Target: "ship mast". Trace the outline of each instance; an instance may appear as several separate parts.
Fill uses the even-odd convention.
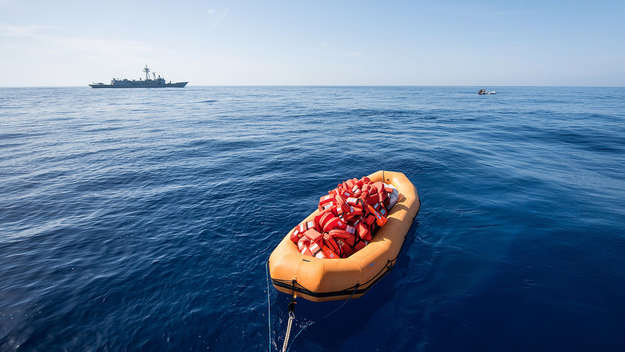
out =
[[[145,72],[146,76],[146,80],[149,80],[149,74],[150,70],[147,65],[146,65],[144,69],[142,70]]]

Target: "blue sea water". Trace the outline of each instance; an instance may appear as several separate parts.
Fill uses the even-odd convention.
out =
[[[297,303],[294,334],[308,323],[317,321],[293,341],[292,351],[625,351],[625,88],[569,88],[497,87],[497,96],[477,96],[478,87],[192,87],[160,90],[95,90],[87,88],[0,88],[0,351],[41,351],[259,351],[280,348],[286,327],[288,297],[271,289],[271,329],[269,337],[265,261],[284,235],[316,206],[317,198],[346,178],[359,177],[381,169],[403,171],[418,188],[423,206],[406,239],[396,267],[362,298],[348,302],[328,319],[321,319],[342,303]]]

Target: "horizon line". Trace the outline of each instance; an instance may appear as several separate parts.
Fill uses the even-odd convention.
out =
[[[542,85],[527,84],[515,85],[503,85],[473,84],[330,84],[326,85],[320,84],[231,84],[229,85],[187,85],[187,87],[536,87],[589,88],[625,88],[625,85],[548,85],[550,84]],[[90,88],[89,85],[62,85],[48,86],[44,85],[38,86],[34,85],[18,86],[4,86],[0,85],[1,89],[12,88]],[[126,88],[129,89],[139,89],[137,88]],[[143,88],[146,89],[156,89],[154,88]]]

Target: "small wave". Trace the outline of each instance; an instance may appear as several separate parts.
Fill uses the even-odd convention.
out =
[[[114,127],[110,126],[112,127],[106,127],[96,128],[84,130],[84,132],[103,132],[119,130],[125,128],[123,127]]]
[[[0,139],[4,140],[11,139],[16,139],[23,138],[31,136],[30,134],[22,133],[4,133],[0,134]]]

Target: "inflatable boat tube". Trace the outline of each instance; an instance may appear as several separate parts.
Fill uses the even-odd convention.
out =
[[[394,186],[399,192],[399,199],[390,211],[385,225],[378,230],[373,240],[365,247],[347,258],[323,259],[302,255],[287,234],[270,255],[268,266],[273,285],[278,291],[312,301],[319,302],[360,297],[389,271],[396,262],[406,235],[421,206],[416,188],[402,172],[378,171],[368,176],[372,182],[381,181]],[[318,211],[318,209],[307,217],[305,221],[313,220]]]

